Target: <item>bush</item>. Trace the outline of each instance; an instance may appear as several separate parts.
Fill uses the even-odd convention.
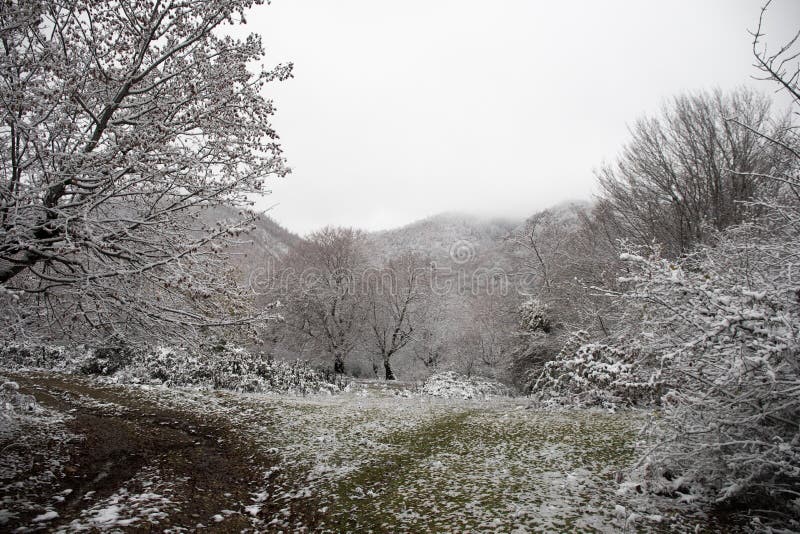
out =
[[[126,345],[114,345],[110,346],[93,348],[86,351],[86,357],[79,363],[79,370],[82,374],[109,376],[126,367],[133,361],[137,353],[134,348]]]
[[[626,278],[631,323],[646,331],[639,337],[639,346],[660,356],[652,375],[671,385],[662,398],[663,412],[648,428],[653,447],[642,460],[655,487],[664,473],[676,478],[688,491],[719,502],[759,501],[761,507],[785,510],[800,496],[800,394],[800,311],[796,283],[792,280],[791,265],[800,252],[800,230],[785,226],[788,236],[749,225],[727,230],[712,247],[706,247],[674,263],[661,258],[656,250],[649,255],[627,254],[631,275]]]
[[[342,390],[346,385],[342,378],[312,367],[305,361],[276,362],[261,354],[253,353],[241,348],[218,344],[199,351],[188,351],[182,348],[162,347],[143,349],[125,345],[91,348],[80,346],[70,350],[60,347],[11,345],[0,349],[0,358],[7,369],[36,368],[91,375],[112,376],[119,382],[155,382],[170,386],[194,386],[233,390],[243,392],[289,392],[303,394],[315,392]]]
[[[197,386],[246,392],[287,392],[303,394],[322,391],[332,391],[340,388],[318,371],[310,367],[308,363],[300,360],[291,363],[274,361],[261,354],[253,353],[239,347],[229,347],[222,345],[202,353],[189,352],[181,349],[162,347],[142,353],[123,373],[131,379],[159,382],[171,386]]]
[[[204,364],[202,358],[195,353],[190,353],[182,349],[170,347],[157,347],[157,348],[141,352],[122,373],[128,375],[134,380],[155,381],[171,386],[211,385],[211,375],[208,365]]]
[[[63,366],[70,357],[67,350],[63,347],[50,346],[42,345],[43,346],[11,344],[5,346],[0,349],[0,359],[5,367],[13,369],[27,367],[53,369]]]
[[[534,373],[528,393],[538,401],[553,405],[570,405],[588,407],[610,407],[652,404],[657,401],[661,388],[660,383],[647,379],[647,369],[639,369],[634,354],[608,345],[588,342],[588,334],[582,330],[573,334],[555,358],[545,364],[542,370]]]
[[[518,312],[521,331],[528,334],[532,334],[541,332],[546,334],[551,332],[553,327],[552,323],[550,307],[546,304],[542,303],[539,299],[529,298],[520,305]]]
[[[530,376],[538,376],[547,362],[553,360],[559,353],[563,345],[561,336],[538,334],[524,338],[512,361],[509,372],[513,385],[519,391],[530,392],[531,384]]]
[[[474,377],[466,377],[450,371],[431,375],[424,383],[422,389],[422,393],[434,396],[448,398],[458,397],[468,399],[493,395],[509,395],[510,393],[506,387],[499,383],[481,379]]]

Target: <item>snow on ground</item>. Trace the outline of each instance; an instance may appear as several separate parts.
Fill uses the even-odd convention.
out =
[[[648,414],[634,411],[536,410],[524,399],[494,396],[484,398],[438,397],[378,383],[356,384],[342,394],[291,395],[243,393],[145,385],[129,389],[131,397],[145,399],[163,406],[236,423],[233,430],[253,446],[252,453],[274,460],[264,467],[263,487],[254,489],[249,499],[209,512],[202,520],[210,526],[233,515],[245,516],[255,530],[389,531],[393,532],[450,531],[558,532],[567,531],[688,531],[718,528],[694,505],[645,497],[629,485],[620,485],[614,479],[633,462],[637,428]],[[108,530],[157,524],[180,502],[172,497],[175,481],[166,481],[156,472],[145,470],[109,497],[89,504],[63,531]],[[39,509],[37,519],[43,523],[57,520],[54,509]]]
[[[68,463],[68,446],[80,438],[67,430],[68,415],[41,407],[30,396],[17,393],[18,386],[13,382],[4,382],[0,388],[0,528],[14,518],[24,514],[34,513],[33,523],[46,523],[59,515],[51,509],[42,509],[41,497],[48,494]],[[51,499],[53,505],[63,501],[64,495],[56,494]],[[43,443],[48,454],[42,454]]]
[[[357,486],[344,500],[351,501],[366,493],[374,497],[363,501],[360,513],[367,524],[391,531],[485,530],[553,532],[573,529],[611,531],[622,529],[627,516],[617,517],[615,504],[630,505],[616,496],[613,475],[632,456],[628,440],[631,436],[631,426],[621,419],[598,414],[542,414],[503,406],[469,410],[441,420],[426,429],[428,443],[414,450],[415,436],[406,437],[408,453],[394,459],[379,483],[370,483],[374,473],[362,478],[369,487]],[[374,518],[382,518],[375,526]]]
[[[162,480],[158,473],[152,468],[145,468],[130,481],[138,487],[142,487],[144,491],[131,491],[126,487],[121,488],[107,498],[93,504],[82,511],[79,518],[74,520],[65,528],[58,529],[58,533],[113,530],[125,527],[157,523],[168,516],[168,512],[173,504],[170,495],[173,489],[170,484]]]
[[[614,478],[632,463],[637,429],[647,414],[630,411],[614,413],[586,410],[539,411],[528,409],[527,400],[496,397],[482,399],[442,398],[367,385],[339,395],[294,396],[216,392],[210,397],[199,392],[168,390],[175,405],[202,403],[203,409],[240,420],[240,429],[257,445],[280,459],[263,477],[279,487],[278,492],[254,492],[252,502],[240,503],[253,517],[253,526],[292,530],[303,527],[302,518],[290,519],[293,503],[311,499],[320,517],[319,528],[397,531],[458,531],[493,530],[522,532],[597,531],[692,531],[696,525],[707,525],[708,519],[697,509],[686,507],[679,510],[671,500],[654,501],[634,491],[624,492]],[[284,504],[275,515],[265,515],[264,501],[269,498]]]
[[[448,398],[460,398],[464,399],[483,398],[494,395],[508,395],[508,389],[499,383],[473,377],[466,377],[460,376],[453,372],[444,372],[433,375],[426,380],[422,388],[422,393],[433,396]]]

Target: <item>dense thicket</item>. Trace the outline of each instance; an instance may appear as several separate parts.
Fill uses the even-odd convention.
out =
[[[760,26],[753,42],[757,67],[793,99],[790,116],[774,119],[766,99],[744,90],[727,95],[717,92],[675,98],[658,119],[643,119],[632,130],[633,139],[616,163],[599,173],[602,192],[591,223],[615,242],[621,263],[608,261],[609,255],[593,255],[599,267],[614,269],[616,281],[596,280],[595,288],[616,312],[611,328],[570,336],[555,358],[531,369],[531,392],[542,401],[603,405],[657,403],[661,408],[648,427],[648,442],[640,461],[646,485],[654,491],[729,504],[759,516],[760,527],[800,526],[800,427],[800,287],[795,266],[800,255],[800,142],[796,121],[800,112],[797,59],[800,35],[771,54],[766,51]],[[538,270],[540,294],[548,296],[561,269],[554,246],[570,238],[562,236],[531,248]],[[571,300],[572,314],[582,299]]]

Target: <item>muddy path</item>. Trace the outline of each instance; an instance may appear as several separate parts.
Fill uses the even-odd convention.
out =
[[[277,458],[256,448],[237,432],[233,422],[216,416],[164,406],[135,389],[99,384],[83,378],[64,375],[2,373],[6,377],[17,382],[21,392],[32,395],[43,407],[69,415],[66,420],[69,431],[77,437],[68,444],[68,462],[59,468],[53,487],[27,499],[38,499],[58,516],[53,519],[35,522],[36,511],[23,511],[2,527],[11,531],[21,526],[45,531],[72,530],[85,526],[90,530],[104,530],[102,520],[87,523],[85,510],[98,503],[118,502],[120,496],[156,494],[155,486],[168,489],[159,509],[145,507],[141,517],[124,527],[125,532],[150,532],[154,530],[233,532],[270,530],[268,526],[258,524],[258,518],[272,515],[270,492],[275,489],[268,475]],[[37,471],[54,468],[44,461],[47,447],[65,447],[63,443],[40,443],[36,452],[42,461],[32,458],[30,467],[20,472],[20,479],[37,475]],[[258,509],[248,508],[257,492],[262,495]],[[140,474],[156,473],[157,485]],[[304,513],[302,505],[292,513]]]

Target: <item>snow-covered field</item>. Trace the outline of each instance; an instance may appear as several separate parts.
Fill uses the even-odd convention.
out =
[[[230,444],[227,454],[241,456],[253,475],[244,491],[223,492],[205,508],[191,515],[192,524],[182,524],[170,515],[189,506],[188,479],[165,462],[148,461],[101,498],[92,499],[91,483],[75,490],[84,495],[70,495],[73,506],[63,510],[57,497],[65,492],[58,479],[70,461],[63,453],[75,440],[63,422],[65,439],[59,443],[49,487],[36,489],[55,497],[36,511],[16,501],[7,483],[4,487],[0,521],[8,521],[24,509],[31,519],[24,527],[65,531],[121,529],[151,525],[174,531],[234,523],[261,531],[378,531],[391,532],[454,531],[543,532],[694,531],[695,527],[715,529],[713,521],[691,505],[644,497],[632,486],[618,483],[619,473],[633,461],[637,427],[646,415],[640,412],[568,411],[540,411],[529,409],[528,400],[498,396],[476,397],[435,397],[421,392],[374,383],[360,383],[337,395],[292,396],[273,394],[246,394],[144,386],[129,388],[79,381],[81,395],[66,393],[79,379],[63,377],[41,388],[76,403],[72,411],[98,413],[114,403],[127,408],[112,409],[111,417],[122,418],[140,403],[226,425],[227,434],[211,435],[220,448]],[[10,481],[25,466],[5,464],[0,477]],[[68,424],[70,411],[60,414]]]

